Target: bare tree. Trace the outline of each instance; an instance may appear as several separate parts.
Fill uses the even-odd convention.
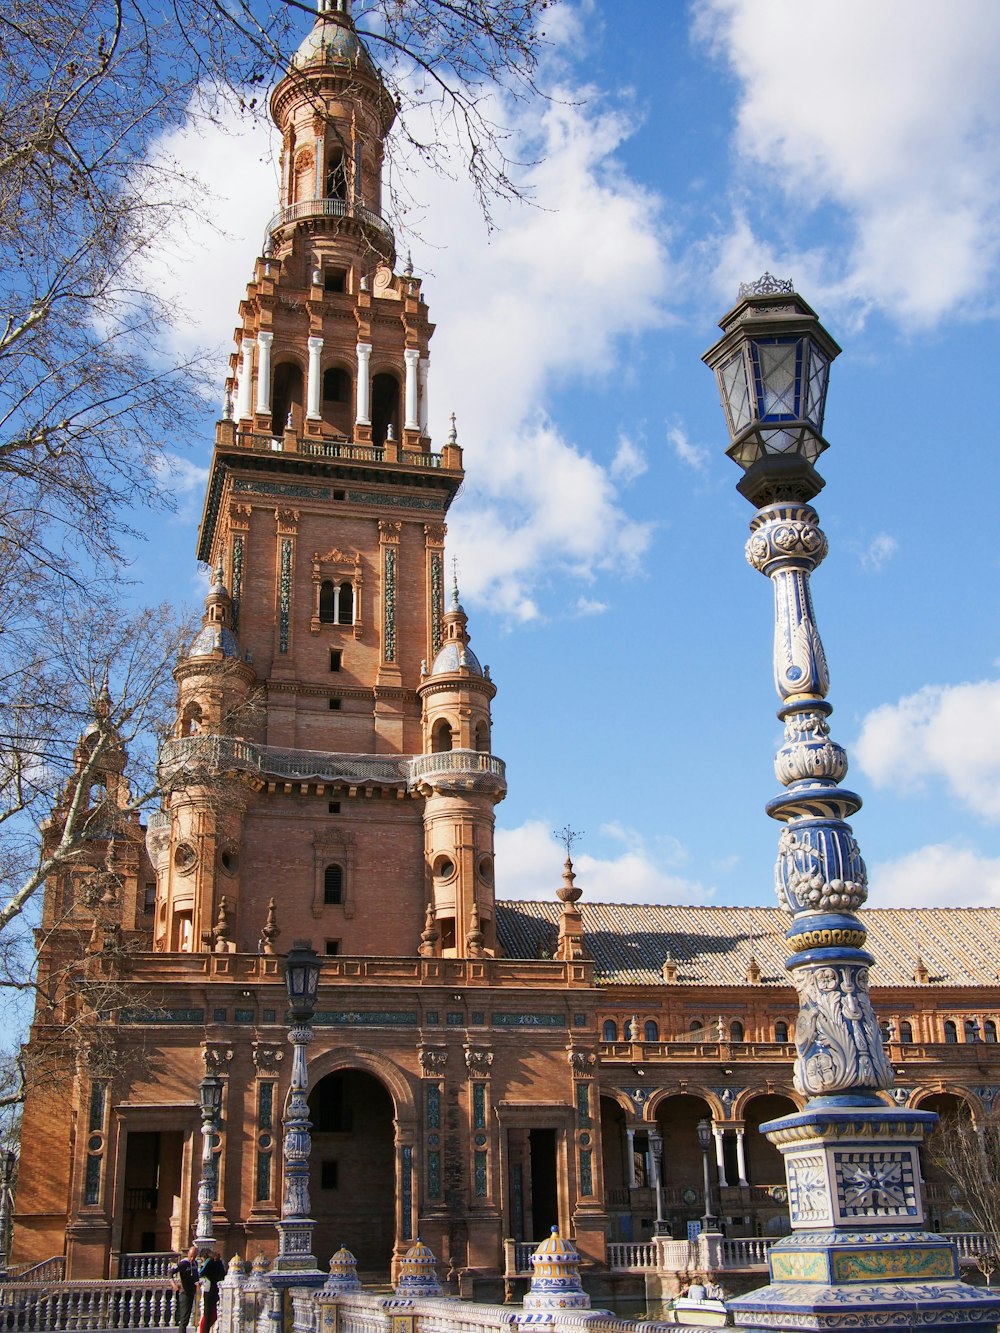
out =
[[[976,1262],[989,1284],[1000,1263],[1000,1112],[993,1112],[976,1125],[970,1116],[949,1115],[942,1118],[929,1140],[927,1151],[931,1161],[950,1181],[957,1201],[961,1203],[983,1240],[976,1254]]]

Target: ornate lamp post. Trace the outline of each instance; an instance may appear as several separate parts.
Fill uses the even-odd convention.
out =
[[[705,1210],[702,1220],[702,1229],[704,1233],[718,1231],[718,1219],[712,1214],[711,1203],[711,1183],[709,1159],[709,1153],[713,1139],[711,1123],[708,1119],[702,1119],[697,1126],[697,1132],[698,1142],[702,1152],[703,1164],[703,1183]]]
[[[199,1248],[214,1249],[216,1242],[214,1231],[213,1206],[218,1196],[218,1167],[214,1143],[220,1127],[223,1092],[222,1080],[217,1074],[207,1073],[199,1083],[199,1093],[202,1124],[202,1146],[201,1171],[198,1187],[198,1206],[196,1230],[194,1242]]]
[[[652,1177],[656,1206],[656,1216],[654,1230],[654,1235],[670,1234],[663,1215],[662,1166],[663,1137],[657,1128],[650,1128],[647,1138],[651,1161]]]
[[[313,1036],[311,1022],[316,1002],[321,961],[308,943],[296,942],[286,959],[285,975],[290,1015],[289,1039],[293,1047],[291,1081],[284,1116],[283,1169],[284,1184],[279,1232],[279,1253],[274,1264],[274,1272],[295,1275],[297,1281],[305,1275],[321,1278],[312,1249],[314,1220],[310,1217],[309,1164],[311,1145],[309,1112],[307,1100],[308,1080],[306,1049]]]
[[[767,276],[741,288],[737,305],[722,320],[723,336],[703,357],[717,377],[731,441],[727,454],[745,470],[737,489],[755,506],[746,558],[773,582],[775,610],[774,675],[785,732],[774,766],[785,791],[767,804],[767,813],[783,825],[775,874],[778,899],[790,916],[788,969],[799,996],[794,1084],[808,1100],[804,1111],[764,1124],[761,1131],[784,1154],[792,1232],[770,1250],[771,1284],[731,1303],[737,1324],[789,1329],[894,1327],[900,1329],[960,1323],[966,1329],[984,1327],[998,1318],[998,1307],[958,1280],[957,1252],[945,1239],[926,1232],[917,1147],[937,1120],[930,1112],[895,1108],[883,1094],[894,1082],[868,992],[871,955],[862,948],[867,934],[857,913],[867,896],[866,868],[847,819],[861,808],[860,797],[840,785],[847,772],[847,753],[829,737],[828,667],[814,617],[809,578],[828,550],[811,501],[825,484],[813,465],[828,445],[822,434],[829,366],[841,350],[790,284]]]

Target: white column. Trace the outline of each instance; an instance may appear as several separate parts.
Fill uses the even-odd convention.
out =
[[[356,407],[356,423],[370,425],[370,388],[369,367],[372,345],[365,343],[358,343],[356,348],[357,356]]]
[[[737,1158],[739,1178],[739,1186],[744,1187],[748,1187],[748,1183],[746,1173],[746,1167],[744,1145],[744,1137],[745,1131],[743,1127],[736,1127],[736,1140]]]
[[[725,1174],[723,1137],[724,1131],[722,1127],[715,1125],[713,1127],[713,1133],[715,1140],[715,1146],[718,1181],[720,1188],[728,1187],[728,1183]]]
[[[241,346],[241,363],[239,375],[237,410],[237,420],[243,420],[251,417],[251,400],[253,361],[253,356],[255,341],[252,337],[244,337]]]
[[[627,1174],[627,1183],[629,1188],[635,1188],[637,1183],[635,1174],[634,1141],[635,1130],[632,1128],[626,1128]]]
[[[419,362],[419,427],[422,435],[426,435],[428,431],[428,383],[429,357],[422,357]]]
[[[318,420],[321,416],[320,403],[321,381],[321,356],[324,343],[321,337],[309,337],[308,346],[307,420]]]
[[[257,373],[256,413],[269,413],[271,409],[270,381],[271,377],[271,347],[273,339],[273,333],[269,331],[260,331],[257,337],[259,351]]]
[[[405,370],[405,416],[404,423],[406,430],[419,430],[418,399],[418,373],[419,351],[413,348],[408,348],[404,350]]]
[[[315,143],[315,183],[314,198],[319,199],[325,196],[324,167],[324,140],[322,136],[317,136]]]

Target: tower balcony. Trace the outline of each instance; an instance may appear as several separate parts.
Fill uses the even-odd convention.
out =
[[[378,248],[388,255],[395,255],[394,231],[376,211],[354,200],[348,200],[335,197],[324,197],[301,200],[283,207],[274,214],[266,226],[268,235],[285,226],[298,221],[317,218],[352,218],[366,229],[375,233],[381,243]]]
[[[294,783],[345,786],[349,788],[395,788],[425,794],[441,789],[486,792],[501,800],[506,791],[505,765],[497,756],[472,750],[458,750],[414,756],[368,755],[288,749],[257,744],[243,739],[205,734],[167,740],[161,748],[159,766],[161,782],[169,789],[189,784],[206,784],[222,778],[243,775],[264,785]]]

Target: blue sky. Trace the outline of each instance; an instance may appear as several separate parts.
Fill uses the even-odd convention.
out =
[[[832,672],[833,736],[849,748],[852,784],[866,800],[854,826],[870,868],[873,905],[1000,903],[1000,731],[997,369],[1000,232],[1000,7],[991,0],[964,0],[947,10],[926,0],[702,0],[579,0],[552,13],[543,79],[553,100],[528,112],[497,103],[512,127],[535,205],[501,209],[490,237],[463,182],[419,175],[410,188],[425,207],[410,244],[437,326],[431,358],[431,430],[440,444],[454,409],[468,475],[449,527],[475,650],[496,679],[494,748],[508,763],[510,796],[498,809],[497,884],[502,896],[548,896],[559,884],[562,852],[551,831],[568,823],[583,834],[575,849],[580,886],[591,900],[770,903],[778,828],[761,811],[777,788],[771,761],[781,738],[771,677],[771,589],[742,557],[751,508],[738,494],[713,378],[699,362],[740,283],[768,271],[792,279],[845,350],[832,370],[819,512],[832,552],[813,580],[817,612]],[[238,303],[277,194],[267,138],[244,125],[235,133],[175,134],[163,147],[210,180],[224,230],[164,238],[168,261],[153,276],[178,302],[177,346],[219,345],[219,395]],[[147,600],[201,596],[193,549],[212,434],[210,411],[203,439],[178,442],[175,468],[162,479],[179,501],[173,517],[152,520],[135,571]]]

